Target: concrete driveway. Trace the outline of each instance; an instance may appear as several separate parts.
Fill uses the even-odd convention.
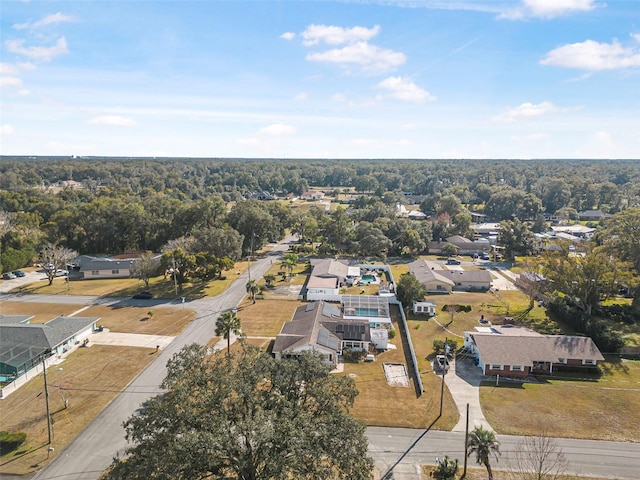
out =
[[[471,430],[476,426],[482,426],[485,428],[493,430],[483,414],[479,398],[479,387],[482,381],[489,378],[482,375],[480,368],[474,365],[472,358],[461,357],[450,362],[450,368],[448,372],[445,376],[445,383],[449,389],[458,409],[460,416],[459,420],[452,430],[455,432],[464,432],[466,428],[466,415],[467,403],[469,406],[469,430]]]

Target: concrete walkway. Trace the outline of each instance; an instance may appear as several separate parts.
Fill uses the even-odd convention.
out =
[[[449,372],[445,376],[445,383],[449,389],[458,409],[460,416],[459,420],[452,430],[455,432],[464,432],[466,428],[466,407],[469,403],[469,430],[471,430],[476,426],[482,426],[485,428],[493,430],[491,426],[484,416],[481,407],[479,397],[479,388],[481,381],[485,378],[481,373],[480,369],[474,365],[470,359],[451,360]]]
[[[160,349],[164,349],[172,342],[175,337],[171,336],[167,336],[144,334],[138,334],[111,332],[106,328],[101,332],[92,333],[89,337],[89,345],[93,344],[122,346],[133,347],[140,347],[153,348],[160,347]]]

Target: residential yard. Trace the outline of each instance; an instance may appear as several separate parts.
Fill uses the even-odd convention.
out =
[[[53,445],[56,451],[51,453],[51,458],[61,452],[64,448],[154,357],[152,349],[93,345],[87,348],[79,348],[58,366],[49,368],[47,372],[50,397],[50,408],[53,425]],[[0,474],[27,474],[41,469],[47,462],[47,428],[43,376],[39,375],[5,399],[0,401],[0,415],[3,430],[27,432],[27,440],[19,449],[0,457]],[[65,409],[65,399],[69,401]]]
[[[248,297],[239,305],[237,315],[240,318],[242,331],[248,336],[258,336],[275,337],[280,331],[283,323],[290,321],[296,308],[306,303],[295,299],[289,300],[273,300],[267,299],[257,300],[254,305]]]
[[[408,367],[400,335],[389,342],[397,346],[397,350],[389,350],[377,356],[375,362],[345,363],[343,374],[353,378],[359,393],[350,414],[370,425],[379,426],[418,428],[425,428],[429,427],[440,430],[450,430],[457,422],[459,417],[457,409],[447,388],[445,387],[443,414],[439,419],[441,378],[432,373],[430,365],[420,364],[420,373],[425,391],[420,397],[416,396],[414,379],[410,377],[410,387],[388,386],[384,375],[383,362],[403,363]]]
[[[482,386],[480,392],[481,403],[485,415],[498,434],[534,434],[545,429],[555,436],[560,437],[640,442],[640,360],[619,360],[603,363],[603,376],[578,381],[567,375],[544,378],[538,383],[501,382],[499,388],[492,384]]]
[[[189,323],[195,317],[195,313],[187,309],[162,307],[153,309],[137,307],[94,306],[83,310],[75,316],[84,317],[100,317],[99,324],[115,332],[175,336],[179,334]],[[68,315],[83,308],[78,305],[48,304],[16,302],[0,302],[0,313],[7,315],[35,315],[29,323],[45,323],[60,315]],[[153,317],[149,316],[149,310],[153,310]]]
[[[177,298],[183,295],[189,299],[202,298],[206,296],[215,296],[224,292],[237,276],[247,270],[249,264],[245,261],[236,263],[233,269],[222,273],[222,279],[215,279],[205,283],[196,279],[183,285],[176,295],[176,287],[172,277],[161,275],[150,279],[150,285],[147,290],[143,281],[133,278],[103,279],[81,280],[72,279],[68,282],[66,277],[56,277],[52,285],[48,285],[48,281],[35,282],[12,290],[13,293],[51,294],[64,295],[88,295],[129,297],[138,292],[148,290],[157,298]]]

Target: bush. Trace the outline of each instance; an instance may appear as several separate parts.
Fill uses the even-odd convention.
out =
[[[390,328],[388,331],[388,339],[390,340],[395,338],[396,336],[396,330],[394,328]]]
[[[365,352],[358,350],[345,349],[342,353],[343,358],[345,362],[354,363],[358,363],[361,358],[364,354]]]
[[[0,431],[0,455],[3,455],[12,451],[16,449],[26,441],[27,434],[23,432],[16,432]]]

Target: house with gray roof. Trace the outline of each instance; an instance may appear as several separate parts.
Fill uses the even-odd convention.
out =
[[[2,316],[0,318],[0,383],[7,383],[24,374],[32,368],[42,362],[43,358],[53,355],[61,355],[77,346],[92,333],[96,330],[97,317],[73,317],[59,316],[43,324],[30,324],[31,316]]]
[[[114,257],[98,257],[86,255],[82,255],[76,258],[74,262],[76,267],[74,270],[78,272],[79,278],[84,279],[124,278],[130,278],[135,267],[135,263],[140,257],[140,253],[127,254]],[[154,259],[159,269],[160,265],[161,254],[157,254]]]
[[[322,259],[320,260],[311,260],[312,270],[306,286],[306,299],[312,301],[322,300],[331,301],[341,301],[340,288],[346,284],[348,278],[354,279],[360,275],[360,266],[349,265],[347,261],[343,261],[335,259]]]
[[[385,328],[373,329],[370,325],[369,319],[345,318],[339,306],[322,301],[317,301],[298,307],[295,311],[291,320],[283,324],[280,332],[276,337],[272,350],[276,359],[298,355],[304,352],[312,352],[320,354],[323,364],[336,365],[339,357],[345,349],[367,352],[371,344],[377,347],[386,348],[387,337]]]
[[[501,326],[476,327],[474,332],[464,332],[464,347],[466,351],[475,356],[477,364],[485,375],[524,378],[532,374],[551,374],[555,371],[564,367],[595,367],[598,361],[605,359],[590,337],[563,335],[543,335],[524,327],[506,324]]]
[[[488,291],[491,287],[491,276],[489,272],[485,270],[466,270],[462,269],[448,270],[443,269],[440,264],[422,259],[419,259],[409,264],[409,270],[427,289],[428,293],[450,293],[453,291]]]

